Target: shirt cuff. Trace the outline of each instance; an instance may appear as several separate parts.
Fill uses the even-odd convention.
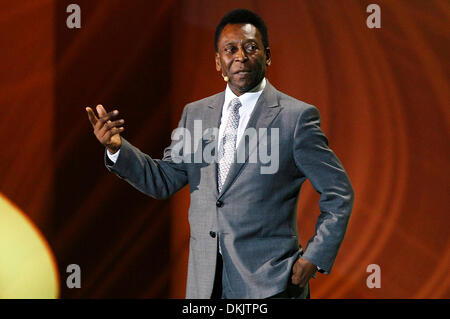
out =
[[[107,155],[110,160],[114,163],[116,163],[118,157],[120,152],[120,149],[116,152],[113,154],[110,153],[108,149],[105,151],[107,151]]]

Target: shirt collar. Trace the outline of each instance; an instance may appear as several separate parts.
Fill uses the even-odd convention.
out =
[[[255,105],[264,88],[265,88],[266,83],[266,79],[264,77],[261,82],[251,90],[247,92],[240,96],[239,97],[233,93],[228,84],[227,85],[225,92],[225,97],[224,106],[228,106],[231,100],[232,100],[237,97],[238,97],[243,107],[245,107],[251,105]]]

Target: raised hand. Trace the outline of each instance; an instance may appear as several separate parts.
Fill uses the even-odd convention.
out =
[[[96,109],[98,114],[98,118],[90,107],[86,107],[87,114],[90,121],[93,127],[96,138],[108,149],[111,154],[115,153],[121,146],[121,140],[120,133],[124,131],[123,125],[124,121],[123,119],[112,121],[119,113],[118,109],[108,113],[102,105],[97,105]]]

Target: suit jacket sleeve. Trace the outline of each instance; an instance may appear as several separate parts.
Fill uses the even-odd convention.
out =
[[[105,151],[104,158],[107,169],[126,181],[140,191],[156,199],[165,199],[171,196],[187,184],[188,180],[186,169],[181,158],[172,158],[173,154],[182,154],[183,149],[176,146],[181,144],[179,141],[173,140],[170,146],[164,150],[164,156],[162,160],[156,159],[152,159],[149,155],[145,154],[135,147],[122,137],[122,143],[119,156],[116,162],[112,163],[109,159]],[[183,129],[186,123],[186,107],[181,118],[178,128]],[[177,147],[178,152],[171,152]]]
[[[354,194],[351,183],[340,161],[328,146],[328,141],[320,127],[320,113],[314,106],[310,106],[300,114],[296,126],[294,140],[294,157],[297,166],[310,181],[315,190],[320,194],[319,207],[321,212],[316,223],[315,234],[308,242],[303,258],[318,266],[326,273],[330,272],[346,230],[353,204]]]

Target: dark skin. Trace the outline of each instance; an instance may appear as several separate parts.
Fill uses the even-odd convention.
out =
[[[122,119],[112,121],[118,115],[119,111],[117,110],[107,113],[105,109],[102,105],[97,105],[96,109],[98,114],[98,118],[90,107],[86,107],[87,114],[94,131],[94,134],[101,144],[107,148],[109,152],[113,154],[118,151],[121,145],[120,133],[124,131],[123,122],[125,121]]]
[[[215,56],[216,70],[220,72],[223,77],[228,77],[228,83],[233,93],[239,96],[251,90],[258,85],[265,76],[267,67],[271,64],[271,55],[269,47],[264,48],[262,37],[258,29],[251,24],[229,24],[224,27],[218,41],[218,51]],[[95,135],[99,142],[103,145],[113,154],[118,151],[121,145],[120,133],[124,131],[124,119],[115,120],[119,112],[116,110],[108,113],[102,105],[97,105],[96,109],[98,117],[90,107],[86,108],[87,114]],[[293,266],[291,279],[293,284],[302,287],[306,286],[311,277],[316,273],[317,269],[316,265],[303,258],[299,258]]]
[[[264,48],[262,37],[258,29],[251,24],[229,24],[224,27],[218,41],[218,51],[215,56],[216,70],[220,71],[223,77],[228,77],[228,83],[233,93],[239,96],[249,91],[259,84],[266,74],[266,68],[271,64],[270,53],[270,47]]]

